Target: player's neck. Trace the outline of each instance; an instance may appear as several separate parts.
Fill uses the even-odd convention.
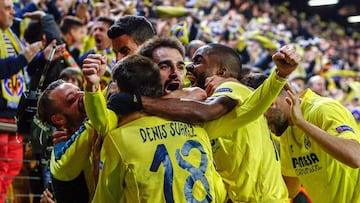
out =
[[[141,111],[137,111],[135,112],[130,114],[124,117],[120,118],[118,119],[120,119],[119,126],[121,126],[125,124],[140,118],[146,116],[150,115],[149,114]]]

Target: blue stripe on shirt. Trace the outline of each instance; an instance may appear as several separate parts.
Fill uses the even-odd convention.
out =
[[[81,125],[79,129],[71,136],[69,140],[62,142],[61,142],[54,146],[54,150],[55,158],[56,161],[61,159],[61,156],[65,154],[66,151],[81,133],[85,131],[86,128],[85,125]]]

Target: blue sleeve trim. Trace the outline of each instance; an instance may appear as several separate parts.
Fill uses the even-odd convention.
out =
[[[86,128],[85,125],[82,125],[70,138],[70,139],[65,142],[62,142],[54,146],[54,148],[55,160],[57,161],[61,159],[62,155],[64,155],[67,149],[75,142],[76,138],[80,136],[81,133],[85,131]]]

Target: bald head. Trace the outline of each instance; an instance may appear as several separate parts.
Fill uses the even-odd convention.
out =
[[[314,75],[316,76],[312,76],[308,81],[308,88],[309,88],[313,91],[321,96],[326,96],[326,82],[324,78],[319,75]]]

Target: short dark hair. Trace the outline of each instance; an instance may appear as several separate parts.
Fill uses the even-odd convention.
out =
[[[110,28],[115,22],[115,20],[109,17],[105,16],[100,16],[96,18],[95,21],[96,22],[103,22],[108,24]]]
[[[173,37],[155,37],[153,38],[152,38],[147,41],[139,47],[138,52],[141,55],[149,58],[153,60],[153,51],[158,48],[161,47],[165,47],[172,48],[178,50],[183,57],[184,57],[185,52],[184,47],[180,41],[177,38]]]
[[[48,85],[48,86],[43,92],[40,96],[37,105],[37,111],[40,121],[41,121],[46,124],[48,124],[54,126],[54,123],[52,123],[51,118],[51,116],[58,112],[57,111],[56,107],[53,104],[53,100],[49,99],[51,98],[49,97],[52,91],[61,85],[65,83],[65,81],[60,79],[58,80],[57,80]]]
[[[143,43],[147,40],[151,38],[156,35],[156,32],[151,22],[144,17],[142,16],[138,16],[129,15],[121,17],[109,28],[107,35],[108,34],[109,39],[114,39],[122,35],[128,35],[139,45]]]
[[[42,40],[43,32],[42,24],[40,22],[36,21],[31,21],[25,30],[24,33],[24,38],[29,44],[33,43],[37,41],[41,41]]]
[[[201,47],[207,50],[207,54],[215,54],[217,57],[217,62],[220,67],[226,67],[229,71],[231,77],[238,78],[239,73],[242,68],[242,62],[240,56],[235,50],[228,46],[216,43],[211,43]]]
[[[160,71],[159,67],[150,59],[140,55],[134,54],[126,57],[121,60],[113,67],[112,76],[113,79],[117,84],[121,92],[125,92],[133,94],[138,93],[144,96],[158,97],[164,94],[162,83],[161,85]]]
[[[79,18],[74,16],[69,15],[64,17],[60,25],[60,30],[62,34],[66,34],[74,27],[80,27],[84,26],[84,23]]]
[[[252,73],[243,78],[242,79],[240,82],[249,87],[256,89],[264,83],[264,81],[269,77],[266,74],[262,73]]]

